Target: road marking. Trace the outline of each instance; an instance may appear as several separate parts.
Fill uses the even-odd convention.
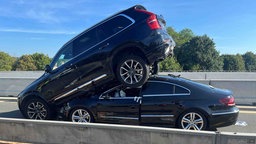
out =
[[[256,109],[256,106],[236,106],[240,109],[244,109],[242,108],[251,109]]]
[[[12,101],[0,100],[0,103],[18,103],[16,101]]]
[[[239,113],[250,114],[256,114],[256,111],[239,111]]]

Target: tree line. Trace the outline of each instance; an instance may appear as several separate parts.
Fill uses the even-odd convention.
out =
[[[10,56],[8,53],[2,52],[0,50],[0,71],[37,71],[44,70],[45,66],[46,65],[50,63],[51,59],[49,56],[41,53],[27,54],[22,56],[18,58]]]
[[[173,28],[169,27],[167,29],[168,32],[173,38],[176,43],[176,46],[174,50],[174,57],[169,57],[160,63],[160,70],[163,71],[256,71],[256,54],[252,52],[247,52],[244,54],[226,54],[220,55],[220,53],[216,50],[214,41],[206,35],[199,36],[194,34],[191,29],[184,29],[178,32],[176,32]]]
[[[226,54],[220,55],[220,53],[216,50],[214,41],[206,35],[199,36],[194,34],[191,29],[184,29],[178,32],[173,29],[172,27],[168,27],[167,30],[170,35],[171,35],[176,43],[176,46],[174,50],[174,56],[167,58],[159,64],[160,71],[256,71],[256,54],[252,52],[247,52],[244,54]],[[27,54],[22,56],[18,58],[10,56],[8,53],[2,52],[0,50],[0,71],[35,71],[44,70],[45,66],[50,63],[51,59],[49,56],[41,53]]]

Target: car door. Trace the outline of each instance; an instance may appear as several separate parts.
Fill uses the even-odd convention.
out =
[[[103,93],[99,98],[99,100],[97,106],[97,113],[98,121],[103,122],[115,123],[130,124],[138,124],[139,122],[139,113],[140,99],[137,94],[137,96],[132,94],[127,94],[126,90],[122,89],[118,86],[113,88],[108,91]]]
[[[179,108],[180,98],[181,95],[175,93],[175,88],[176,90],[179,86],[172,83],[161,81],[149,81],[143,86],[142,90],[142,94],[141,115],[141,123],[164,124],[173,124],[175,119],[175,115]],[[183,95],[187,95],[187,92],[186,94]]]
[[[74,44],[70,43],[66,45],[56,54],[56,55],[53,59],[52,63],[51,64],[51,68],[52,70],[45,74],[49,77],[48,78],[40,84],[38,89],[44,97],[48,100],[54,100],[59,98],[65,96],[77,86],[77,82],[79,79],[79,75],[80,75],[76,60],[74,59],[73,50],[73,45]]]

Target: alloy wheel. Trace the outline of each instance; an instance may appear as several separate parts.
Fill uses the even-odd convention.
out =
[[[27,108],[27,112],[28,118],[33,119],[39,120],[43,120],[46,119],[47,115],[47,111],[45,105],[43,103],[36,101],[31,102],[30,104],[28,104]]]
[[[143,69],[142,64],[137,61],[132,59],[128,59],[130,60],[127,60],[121,65],[120,72],[121,77],[125,83],[130,84],[134,84],[140,82],[143,76]]]
[[[181,128],[189,130],[202,130],[204,128],[205,122],[202,116],[199,114],[195,112],[191,112],[186,114],[182,117],[181,122]]]
[[[71,118],[73,122],[86,123],[92,122],[91,121],[91,117],[88,111],[84,109],[79,109],[75,110],[72,114],[72,117]]]

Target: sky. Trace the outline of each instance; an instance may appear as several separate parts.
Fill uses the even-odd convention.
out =
[[[52,58],[60,48],[69,40],[84,30],[92,26],[98,22],[122,10],[126,9],[135,5],[140,4],[147,8],[147,10],[164,16],[168,26],[172,27],[178,32],[186,28],[191,29],[195,35],[208,35],[215,42],[216,50],[223,54],[243,54],[249,51],[256,53],[256,0],[0,0],[0,51],[4,51],[12,56],[18,57],[25,54],[42,53],[46,54]]]

